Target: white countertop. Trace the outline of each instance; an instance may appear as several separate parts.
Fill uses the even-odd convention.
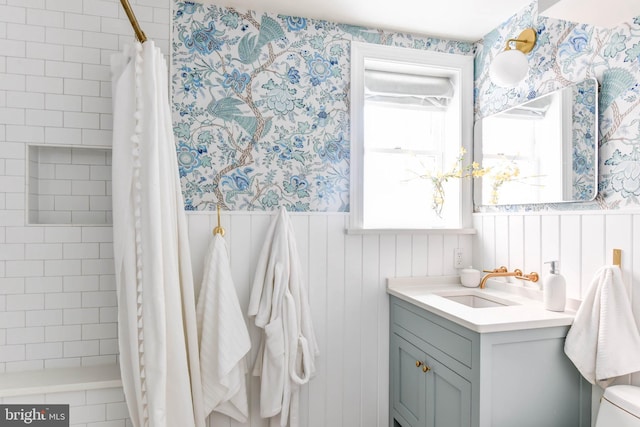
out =
[[[571,325],[576,312],[568,309],[563,312],[556,312],[545,310],[541,298],[541,292],[537,290],[527,289],[522,286],[504,283],[497,280],[488,280],[485,289],[463,287],[460,283],[458,276],[388,278],[387,283],[387,292],[392,295],[476,332],[483,333],[509,331]],[[508,300],[512,305],[482,308],[473,308],[450,300],[436,293],[451,295],[459,293],[472,293],[478,295],[485,295],[495,299]],[[567,307],[572,307],[572,303],[568,301]]]

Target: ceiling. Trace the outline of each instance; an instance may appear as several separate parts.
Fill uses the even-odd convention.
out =
[[[262,12],[269,12],[363,26],[371,28],[426,35],[461,41],[477,41],[522,8],[530,4],[533,0],[395,0],[391,1],[375,0],[203,0],[203,3],[211,3]]]
[[[636,0],[539,0],[539,11],[542,16],[558,19],[567,20],[594,25],[600,27],[609,28],[617,26],[624,22],[629,22],[635,17],[640,15],[640,1]]]
[[[206,3],[285,15],[319,19],[380,29],[439,37],[447,39],[473,42],[479,40],[514,14],[530,4],[534,0],[335,0],[199,0]],[[538,0],[540,15],[555,18],[590,24],[602,27],[612,27],[623,22],[629,22],[634,16],[640,16],[640,0]]]

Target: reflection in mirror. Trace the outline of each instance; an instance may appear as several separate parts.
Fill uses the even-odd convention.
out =
[[[489,171],[475,187],[475,204],[488,205],[501,205],[587,201],[594,199],[597,192],[597,92],[598,83],[595,79],[588,79],[502,112],[485,118],[476,123],[475,138],[475,160]]]

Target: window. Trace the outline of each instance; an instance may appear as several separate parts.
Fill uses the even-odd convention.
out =
[[[398,229],[461,228],[469,225],[471,216],[471,185],[468,179],[449,179],[443,183],[441,194],[445,194],[444,203],[434,209],[434,182],[429,176],[437,178],[438,174],[450,170],[459,158],[463,147],[469,154],[464,157],[464,164],[470,163],[473,106],[472,85],[473,57],[353,42],[351,62],[352,101],[351,110],[352,124],[351,137],[351,229]]]

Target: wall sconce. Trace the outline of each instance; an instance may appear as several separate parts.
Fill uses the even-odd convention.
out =
[[[505,50],[497,54],[490,66],[489,71],[490,78],[496,85],[504,87],[513,87],[520,83],[527,75],[529,68],[528,61],[525,55],[531,51],[534,47],[537,39],[536,31],[532,28],[528,28],[521,32],[516,39],[508,39],[506,43]]]

